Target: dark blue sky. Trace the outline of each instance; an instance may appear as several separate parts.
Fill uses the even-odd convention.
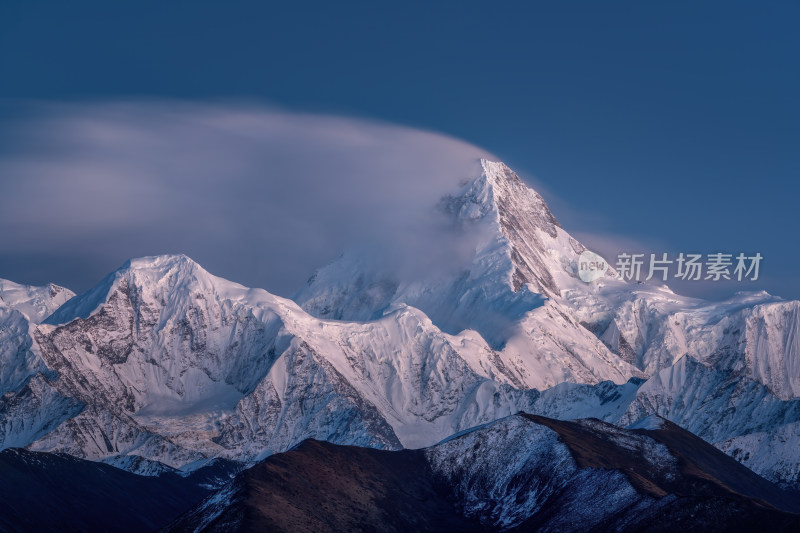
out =
[[[800,250],[796,245],[800,166],[800,5],[796,2],[409,2],[386,4],[375,2],[129,2],[4,2],[0,2],[0,99],[7,114],[21,101],[92,101],[112,98],[245,99],[294,110],[352,115],[438,131],[488,149],[543,189],[562,225],[575,233],[615,235],[641,242],[648,252],[760,252],[765,257],[759,286],[734,285],[702,290],[713,296],[741,289],[763,288],[786,297],[800,298]]]

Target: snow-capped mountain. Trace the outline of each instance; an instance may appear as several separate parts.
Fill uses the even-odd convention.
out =
[[[31,450],[63,452],[132,469],[156,464],[189,469],[216,456],[253,462],[312,438],[336,443],[389,449],[426,447],[460,431],[522,411],[563,419],[593,417],[626,425],[655,413],[684,426],[775,481],[797,486],[800,458],[782,443],[800,440],[796,403],[800,390],[800,349],[797,341],[798,305],[763,293],[742,293],[725,302],[707,302],[678,295],[665,288],[619,281],[612,269],[592,284],[577,277],[577,258],[586,248],[560,227],[540,196],[501,163],[482,161],[481,173],[434,207],[471,252],[457,270],[407,277],[355,250],[322,269],[290,300],[214,277],[186,256],[161,256],[131,260],[80,297],[54,286],[35,288],[0,283],[0,448],[27,446]]]
[[[529,189],[504,165],[483,161],[481,177],[467,184],[459,194],[442,202],[441,206],[463,228],[480,236],[473,261],[460,276],[432,284],[418,281],[400,282],[370,269],[364,261],[347,255],[316,273],[295,297],[304,309],[317,316],[350,319],[374,318],[401,301],[428,311],[434,322],[452,330],[471,326],[492,343],[516,378],[515,386],[544,389],[565,381],[593,383],[593,371],[581,368],[586,354],[599,352],[592,345],[598,338],[617,360],[600,349],[601,359],[627,363],[651,379],[621,422],[656,412],[684,425],[739,457],[760,457],[754,467],[778,481],[798,484],[796,461],[784,462],[784,454],[773,454],[750,448],[790,434],[793,441],[799,439],[792,414],[772,414],[755,426],[747,420],[753,404],[766,397],[778,412],[793,412],[800,372],[800,345],[797,340],[799,302],[786,301],[763,292],[741,293],[724,302],[710,302],[675,294],[665,286],[631,284],[617,279],[611,268],[602,279],[587,285],[575,276],[577,255],[586,248],[561,229],[539,195]],[[692,358],[702,364],[691,368],[702,374],[710,367],[720,381],[741,389],[731,396],[718,382],[703,389],[690,386],[689,382],[704,379],[697,374],[671,388],[658,387],[660,372],[672,376]],[[473,308],[508,310],[499,333],[494,321],[477,318]],[[451,303],[447,310],[463,319],[456,328],[451,317],[440,312],[441,301]],[[677,396],[692,397],[679,417]],[[736,439],[753,431],[759,432],[759,439]],[[547,297],[542,303],[528,296],[529,292]],[[619,382],[619,378],[607,373],[605,377]],[[628,369],[626,376],[638,375]]]
[[[85,294],[71,300],[34,331],[42,361],[53,376],[41,376],[27,384],[46,391],[45,401],[24,388],[7,395],[2,413],[6,442],[43,451],[59,451],[96,460],[129,453],[177,467],[206,457],[221,456],[250,460],[287,448],[310,436],[344,443],[393,448],[430,444],[452,433],[514,412],[533,395],[491,379],[487,373],[501,375],[487,345],[477,336],[452,337],[439,331],[418,309],[403,307],[372,323],[327,322],[309,316],[293,302],[215,278],[185,256],[168,256],[132,261]],[[30,429],[31,413],[52,414],[53,418]]]
[[[505,376],[511,384],[525,388],[545,389],[562,382],[591,383],[608,380],[621,383],[632,377],[645,375],[614,353],[565,308],[561,295],[571,289],[585,292],[593,288],[580,281],[576,273],[578,257],[586,248],[561,228],[538,193],[529,188],[504,164],[481,160],[482,174],[466,184],[458,194],[443,199],[438,207],[475,250],[468,264],[450,276],[431,280],[396,280],[386,271],[369,269],[372,265],[362,257],[345,254],[341,259],[315,273],[306,286],[292,297],[303,309],[318,317],[345,320],[363,320],[378,317],[400,305],[410,305],[423,311],[437,327],[455,336],[465,330],[477,331],[503,360]],[[609,268],[605,279],[612,280],[615,272]]]
[[[5,440],[39,451],[58,451],[95,460],[130,454],[177,467],[215,455],[249,461],[284,450],[309,437],[378,448],[418,447],[429,445],[456,432],[525,409],[556,415],[620,416],[637,387],[635,383],[571,391],[575,400],[570,406],[556,400],[570,395],[562,386],[543,392],[513,387],[505,376],[503,358],[472,331],[455,337],[442,332],[418,309],[401,305],[379,319],[366,323],[323,320],[310,316],[291,301],[216,278],[185,256],[164,256],[131,261],[87,293],[69,301],[34,331],[41,359],[54,376],[30,382],[49,392],[48,403],[25,401],[24,391],[10,396],[3,414],[7,427]],[[60,415],[38,431],[16,432],[13,421],[25,420],[38,410]]]

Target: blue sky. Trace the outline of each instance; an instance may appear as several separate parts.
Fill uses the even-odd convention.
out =
[[[760,252],[764,257],[761,283],[745,286],[739,284],[696,287],[698,294],[715,297],[740,289],[763,289],[787,297],[799,298],[796,204],[800,191],[800,31],[800,4],[793,2],[400,2],[297,2],[283,5],[261,2],[4,2],[0,2],[0,101],[4,118],[20,114],[21,103],[164,99],[201,102],[246,101],[297,112],[343,115],[439,132],[496,154],[541,190],[564,226],[590,243],[596,234],[652,252]],[[40,269],[23,279],[34,259],[7,250],[0,254],[0,276],[36,283],[57,269]],[[0,154],[14,149],[14,132],[5,127]]]

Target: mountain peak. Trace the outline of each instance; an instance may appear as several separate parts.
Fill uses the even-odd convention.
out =
[[[553,277],[554,272],[563,270],[560,260],[552,264],[552,251],[564,248],[559,235],[560,226],[540,194],[528,186],[504,163],[481,159],[481,174],[466,185],[459,194],[446,200],[446,209],[463,222],[487,224],[491,227],[487,234],[492,238],[487,243],[487,250],[492,249],[492,255],[500,254],[508,258],[500,263],[508,265],[503,269],[509,272],[511,286],[515,292],[519,291],[527,284],[532,284],[536,291],[551,297],[559,295],[560,291]],[[574,247],[559,255],[571,255],[576,251]],[[499,248],[495,246],[495,235],[503,244]]]
[[[196,292],[221,293],[226,294],[247,291],[245,287],[212,275],[188,256],[181,254],[170,254],[130,259],[88,291],[68,301],[43,322],[51,325],[64,324],[76,318],[87,318],[108,300],[114,292],[129,293],[132,289],[139,294],[145,293],[150,295],[156,302]]]
[[[538,229],[552,238],[557,238],[557,228],[561,227],[553,215],[542,196],[520,179],[518,175],[503,163],[480,159],[481,173],[466,184],[458,195],[445,198],[445,208],[462,221],[474,221],[490,216],[499,224],[499,229],[505,237],[511,241],[515,238],[524,237],[520,235],[521,231],[529,234]]]
[[[191,258],[183,254],[167,254],[163,255],[141,257],[128,260],[117,272],[128,272],[140,278],[145,278],[157,281],[164,279],[174,283],[184,279],[191,279],[204,278],[211,275]]]
[[[492,161],[482,158],[480,161],[482,171],[482,175],[484,176],[493,183],[501,183],[505,182],[522,185],[522,181],[505,163],[498,161]]]
[[[483,181],[492,191],[496,205],[501,217],[508,219],[521,216],[530,217],[537,221],[537,226],[552,236],[555,236],[555,228],[560,226],[551,212],[544,199],[538,192],[522,181],[516,173],[503,163],[481,159],[482,174],[478,179]]]
[[[0,303],[17,310],[22,313],[30,320],[37,323],[43,320],[59,307],[75,295],[71,290],[51,283],[44,286],[32,286],[20,284],[0,278]]]
[[[126,261],[121,268],[149,268],[161,265],[182,265],[199,266],[197,262],[185,254],[160,254],[162,255],[147,256],[132,258]]]
[[[395,279],[362,263],[353,252],[318,271],[305,287],[292,297],[302,308],[314,316],[347,320],[366,320],[379,317],[395,303],[404,303],[420,309],[442,330],[452,334],[468,329],[476,330],[493,347],[501,347],[512,332],[511,326],[523,318],[527,312],[543,305],[547,298],[561,298],[562,281],[570,283],[577,257],[585,248],[562,230],[540,195],[531,189],[504,163],[481,159],[481,173],[464,183],[460,191],[442,198],[438,206],[458,230],[446,238],[457,239],[470,256],[456,273],[442,279]]]

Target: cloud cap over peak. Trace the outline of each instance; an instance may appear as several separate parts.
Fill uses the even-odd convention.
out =
[[[392,242],[396,256],[421,253],[433,246],[436,222],[427,218],[440,197],[457,189],[460,181],[477,174],[479,158],[492,155],[466,142],[428,131],[348,117],[296,113],[254,105],[192,104],[164,101],[56,105],[39,103],[17,117],[0,121],[0,138],[10,140],[0,154],[0,276],[28,283],[57,282],[83,291],[131,257],[169,253],[186,253],[217,275],[284,295],[292,293],[312,271],[353,245]]]

